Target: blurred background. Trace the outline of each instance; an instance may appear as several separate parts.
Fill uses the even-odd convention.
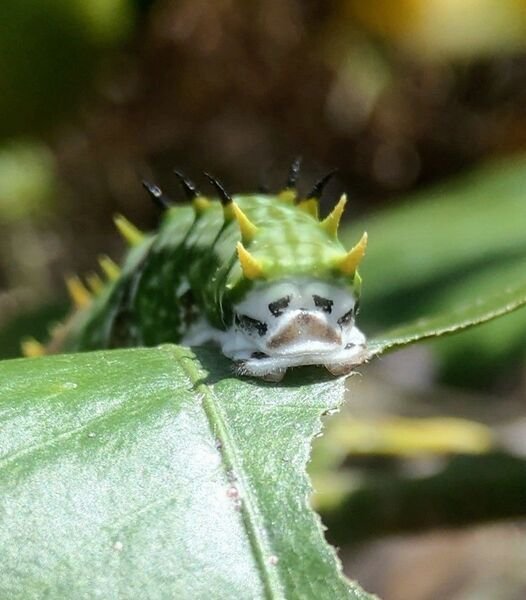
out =
[[[279,190],[293,157],[304,156],[302,191],[332,167],[339,170],[322,203],[326,212],[344,190],[351,200],[342,237],[350,244],[367,227],[371,247],[363,269],[364,291],[361,327],[368,333],[481,296],[526,276],[526,0],[340,0],[259,0],[254,2],[185,0],[2,0],[0,10],[0,358],[19,357],[19,339],[28,334],[45,341],[49,326],[63,317],[68,307],[63,281],[64,273],[90,273],[101,251],[119,260],[124,248],[113,229],[112,214],[120,211],[143,229],[154,228],[158,216],[139,183],[142,177],[155,181],[173,198],[181,197],[172,172],[176,166],[205,187],[202,170],[216,174],[231,192],[253,191],[260,183]],[[312,499],[328,527],[327,538],[340,546],[346,572],[369,590],[393,600],[526,598],[526,308],[466,334],[398,352],[366,367],[349,381],[349,398],[341,415],[327,419],[327,435],[316,442],[311,471],[317,492]]]

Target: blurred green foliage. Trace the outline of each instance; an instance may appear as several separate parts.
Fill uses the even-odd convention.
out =
[[[434,294],[464,278],[466,274],[501,263],[508,267],[510,258],[526,255],[526,239],[523,226],[526,221],[526,205],[524,201],[526,180],[526,158],[518,156],[509,159],[483,165],[466,174],[400,199],[391,201],[392,207],[352,223],[344,232],[344,240],[350,244],[365,228],[372,241],[361,270],[365,281],[369,274],[381,271],[382,277],[373,276],[364,291],[368,303],[378,304],[401,293],[410,294],[414,302],[416,292],[432,289]],[[392,319],[399,322],[398,307],[396,315],[382,317],[382,323]]]
[[[428,59],[438,60],[452,57],[465,59],[476,55],[515,51],[524,47],[526,35],[526,4],[521,0],[479,0],[474,3],[469,0],[458,0],[454,2],[446,2],[442,0],[371,0],[365,3],[358,0],[347,2],[348,12],[377,34],[414,53],[422,52]]]
[[[459,526],[471,522],[501,518],[523,517],[526,498],[526,460],[498,452],[487,454],[453,456],[437,474],[415,478],[402,472],[396,473],[386,470],[370,477],[364,477],[337,506],[329,507],[324,514],[324,521],[332,533],[331,542],[338,544],[350,541],[356,543],[380,533],[395,533],[401,531],[417,531],[439,526]]]
[[[520,280],[526,271],[526,240],[524,224],[526,220],[525,186],[526,182],[526,159],[521,156],[487,165],[452,181],[421,192],[376,215],[358,221],[344,232],[348,244],[364,230],[368,231],[372,243],[361,271],[365,282],[362,316],[365,328],[373,331],[380,326],[395,325],[410,315],[440,312],[469,299],[483,298],[490,289],[505,288]],[[513,314],[459,336],[432,342],[440,354],[444,378],[458,385],[486,387],[498,372],[511,366],[517,367],[526,357],[526,311],[522,309]]]
[[[75,112],[79,100],[90,90],[95,67],[105,49],[122,41],[130,29],[132,22],[131,6],[128,0],[97,0],[86,2],[82,0],[4,0],[0,5],[0,117],[0,138],[22,134],[35,134],[56,121],[58,117]]]
[[[7,143],[0,147],[0,222],[15,222],[30,217],[37,217],[52,207],[59,191],[54,158],[49,149],[44,145],[37,142],[17,140],[16,142]]]

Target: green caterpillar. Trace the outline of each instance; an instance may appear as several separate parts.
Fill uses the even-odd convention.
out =
[[[94,274],[87,279],[91,294],[78,278],[68,280],[68,287],[79,310],[55,335],[45,352],[68,352],[131,346],[152,346],[169,342],[195,346],[213,341],[219,344],[223,353],[233,361],[238,374],[279,381],[289,367],[301,365],[323,365],[334,375],[345,374],[366,358],[366,338],[355,325],[361,282],[357,268],[364,255],[367,242],[367,234],[348,252],[337,239],[337,230],[346,202],[345,194],[324,220],[318,218],[319,197],[331,174],[319,181],[305,198],[299,198],[296,187],[300,163],[297,159],[291,167],[286,187],[278,194],[244,194],[231,197],[217,180],[208,175],[218,198],[209,198],[201,194],[192,182],[177,173],[189,202],[185,205],[172,205],[158,187],[144,182],[146,189],[164,211],[158,232],[145,236],[121,216],[116,219],[117,226],[132,246],[121,269],[107,258],[101,259],[101,267],[111,281],[106,285]],[[25,353],[32,355],[42,353],[34,341],[25,344]]]

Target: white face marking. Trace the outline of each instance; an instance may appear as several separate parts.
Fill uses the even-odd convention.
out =
[[[253,291],[240,303],[234,307],[236,317],[232,328],[223,334],[221,341],[223,353],[239,363],[239,373],[264,377],[273,381],[279,380],[290,366],[321,364],[334,374],[345,374],[365,359],[365,337],[354,325],[355,298],[348,289],[311,278],[296,278],[273,283]]]

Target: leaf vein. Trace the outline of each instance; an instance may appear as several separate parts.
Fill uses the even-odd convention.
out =
[[[241,460],[238,456],[235,448],[235,444],[230,435],[219,403],[212,388],[208,385],[202,382],[203,374],[194,364],[195,359],[191,358],[182,347],[174,347],[173,351],[184,373],[192,385],[201,391],[203,398],[203,406],[212,434],[221,444],[221,450],[226,471],[233,471],[242,491],[241,497],[242,501],[241,512],[247,531],[249,541],[262,576],[262,582],[268,598],[285,598],[285,593],[276,568],[269,569],[268,560],[274,553],[270,547],[269,541],[262,534],[262,525],[257,523],[262,518],[257,507],[257,500],[251,496],[251,488],[245,478]]]

